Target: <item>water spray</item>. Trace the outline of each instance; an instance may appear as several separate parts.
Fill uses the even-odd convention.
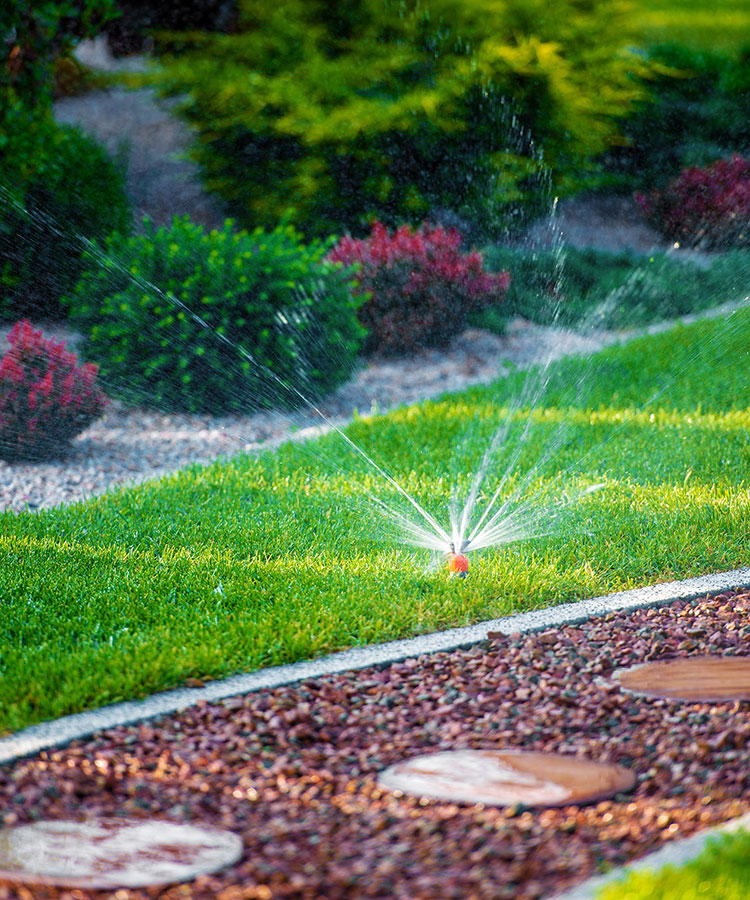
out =
[[[467,553],[553,533],[562,509],[604,485],[597,485],[571,492],[553,501],[532,502],[526,493],[542,466],[563,443],[561,436],[550,443],[540,459],[509,493],[506,489],[512,477],[518,470],[523,448],[534,423],[533,411],[549,380],[549,368],[554,355],[550,352],[535,372],[535,377],[527,379],[494,434],[473,476],[467,496],[460,502],[455,490],[449,524],[444,527],[437,518],[360,446],[308,396],[227,335],[212,328],[209,322],[173,293],[160,290],[157,285],[127,270],[120,259],[102,250],[92,241],[80,237],[81,244],[100,264],[117,270],[140,286],[144,292],[158,295],[226,347],[230,348],[283,392],[292,394],[329,429],[338,435],[352,451],[366,462],[396,493],[398,503],[384,501],[373,492],[369,493],[370,498],[399,530],[402,542],[433,551],[433,564],[438,560],[447,561],[449,577],[467,578],[469,570]],[[489,500],[483,503],[484,508],[476,521],[482,484],[490,473],[492,462],[507,449],[503,457],[503,470]],[[514,447],[509,444],[513,425],[526,406],[530,408]],[[24,209],[0,184],[0,196],[20,209]],[[57,225],[45,216],[56,230]]]

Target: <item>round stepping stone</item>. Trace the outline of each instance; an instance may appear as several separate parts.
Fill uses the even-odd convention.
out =
[[[81,889],[135,888],[190,880],[202,874],[207,874],[235,863],[242,855],[242,842],[239,836],[227,831],[210,829],[195,825],[152,820],[141,821],[101,818],[84,822],[64,821],[43,821],[0,830],[0,880]]]
[[[381,773],[379,783],[390,790],[438,799],[498,806],[557,806],[586,803],[602,799],[633,788],[636,780],[634,773],[617,765],[591,762],[577,757],[559,754],[521,751],[457,750],[422,756],[392,766]]]
[[[657,661],[615,670],[610,679],[619,686],[632,693],[655,698],[700,702],[750,700],[750,657],[728,657],[705,655]]]

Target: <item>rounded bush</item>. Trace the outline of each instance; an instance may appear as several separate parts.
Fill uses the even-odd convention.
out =
[[[346,236],[331,251],[329,258],[346,265],[357,265],[357,290],[366,299],[359,311],[360,320],[369,333],[368,350],[386,355],[409,352],[422,346],[445,346],[464,329],[471,314],[501,302],[511,281],[508,272],[494,274],[483,272],[483,257],[477,250],[467,254],[460,253],[461,235],[453,229],[434,228],[424,223],[416,232],[404,225],[391,234],[381,223],[375,222],[369,238],[361,240]]]
[[[35,330],[27,319],[16,323],[8,336],[11,348],[0,361],[0,458],[11,460],[25,459],[30,460],[44,459],[64,451],[69,441],[99,417],[108,401],[97,384],[97,367],[90,362],[78,368],[76,355],[65,350],[65,343],[43,338],[41,330]]]
[[[146,219],[143,234],[127,238],[111,236],[102,252],[88,255],[89,267],[69,299],[72,318],[87,330],[86,353],[97,360],[110,392],[128,401],[167,409],[210,413],[243,412],[250,408],[299,406],[330,391],[349,375],[363,335],[356,314],[357,301],[350,290],[351,272],[324,259],[331,242],[305,245],[292,227],[280,227],[272,231],[234,231],[229,220],[223,229],[208,232],[185,217],[157,229]]]
[[[104,237],[114,230],[127,231],[131,222],[130,207],[124,191],[124,172],[96,141],[74,128],[48,122],[41,126],[36,122],[37,135],[33,144],[37,157],[24,160],[25,171],[19,184],[3,191],[0,204],[0,320],[10,321],[27,316],[37,319],[55,319],[64,315],[60,302],[62,295],[72,290],[82,271],[81,257],[87,240]]]
[[[750,247],[750,160],[736,154],[729,158],[719,160],[704,168],[693,167],[683,170],[679,176],[662,189],[653,191],[647,195],[636,193],[636,200],[650,223],[670,239],[690,246],[711,249],[732,247],[743,248]]]

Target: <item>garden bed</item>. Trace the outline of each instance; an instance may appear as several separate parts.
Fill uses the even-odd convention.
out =
[[[167,413],[114,401],[106,410],[104,416],[73,441],[67,454],[51,461],[11,464],[0,459],[0,511],[47,508],[88,499],[113,487],[158,478],[195,463],[204,463],[265,447],[273,447],[302,428],[319,427],[323,420],[311,408],[292,414],[276,411],[260,411],[246,415],[218,416],[183,413]],[[350,422],[353,415],[387,410],[479,384],[486,384],[514,369],[565,356],[592,353],[604,346],[630,337],[629,333],[603,332],[577,334],[570,330],[538,325],[516,317],[501,336],[477,328],[468,329],[447,349],[426,349],[408,357],[370,358],[345,384],[318,404],[321,414],[340,425]],[[74,350],[81,337],[67,327],[50,324],[43,329],[46,336],[65,341]],[[7,328],[0,326],[0,355],[5,352]]]
[[[625,693],[606,680],[614,669],[650,660],[695,654],[744,655],[750,648],[750,592],[727,592],[714,597],[618,614],[542,632],[495,639],[470,648],[322,678],[212,704],[201,703],[181,714],[111,731],[0,769],[0,789],[5,823],[99,815],[153,817],[221,826],[242,835],[245,850],[241,862],[224,872],[171,888],[116,892],[117,900],[151,897],[244,900],[256,898],[401,898],[439,900],[446,898],[546,898],[606,868],[646,854],[665,843],[750,811],[749,703],[684,703],[646,699]],[[615,763],[634,769],[639,781],[634,791],[593,805],[544,810],[490,808],[403,796],[377,787],[378,772],[395,762],[421,754],[457,748],[538,750]],[[23,889],[0,885],[1,900],[74,896],[54,888]],[[80,890],[75,900],[102,895]]]

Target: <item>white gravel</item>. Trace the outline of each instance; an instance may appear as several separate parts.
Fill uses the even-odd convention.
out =
[[[325,421],[313,408],[290,414],[270,411],[244,416],[211,417],[207,415],[165,414],[112,401],[103,417],[73,441],[67,457],[43,463],[9,463],[0,459],[0,511],[34,510],[88,499],[118,485],[131,485],[167,475],[194,463],[209,463],[219,458],[276,446],[285,440],[314,436],[327,428]],[[584,334],[562,329],[540,326],[519,318],[512,320],[503,336],[476,329],[467,329],[448,350],[424,350],[410,357],[367,360],[349,381],[318,405],[326,420],[340,426],[350,421],[356,412],[362,415],[378,413],[479,384],[486,384],[514,370],[566,356],[592,353],[609,344],[622,343],[639,334],[664,332],[675,325],[675,321],[657,323],[642,330],[613,332],[594,331]],[[75,350],[78,336],[63,325],[41,326],[46,336],[65,340],[69,349]],[[701,318],[727,315],[750,300],[679,318],[683,325]],[[0,356],[4,355],[6,329],[0,329]]]
[[[63,459],[41,463],[9,463],[0,460],[0,510],[32,510],[84,500],[118,485],[130,485],[169,474],[193,463],[203,463],[280,443],[308,426],[317,432],[324,421],[311,409],[294,415],[266,412],[245,416],[218,417],[182,414],[164,414],[142,408],[129,408],[114,400],[103,417],[72,442],[70,453]],[[496,379],[516,367],[524,368],[543,359],[590,352],[622,337],[608,332],[582,336],[569,331],[540,327],[516,318],[502,337],[475,329],[466,330],[448,351],[426,350],[407,358],[372,360],[362,366],[352,379],[319,405],[323,415],[340,425],[350,421],[356,409],[360,414],[379,412]],[[48,336],[67,339],[68,348],[75,349],[75,335],[61,327],[49,326],[43,329]]]

